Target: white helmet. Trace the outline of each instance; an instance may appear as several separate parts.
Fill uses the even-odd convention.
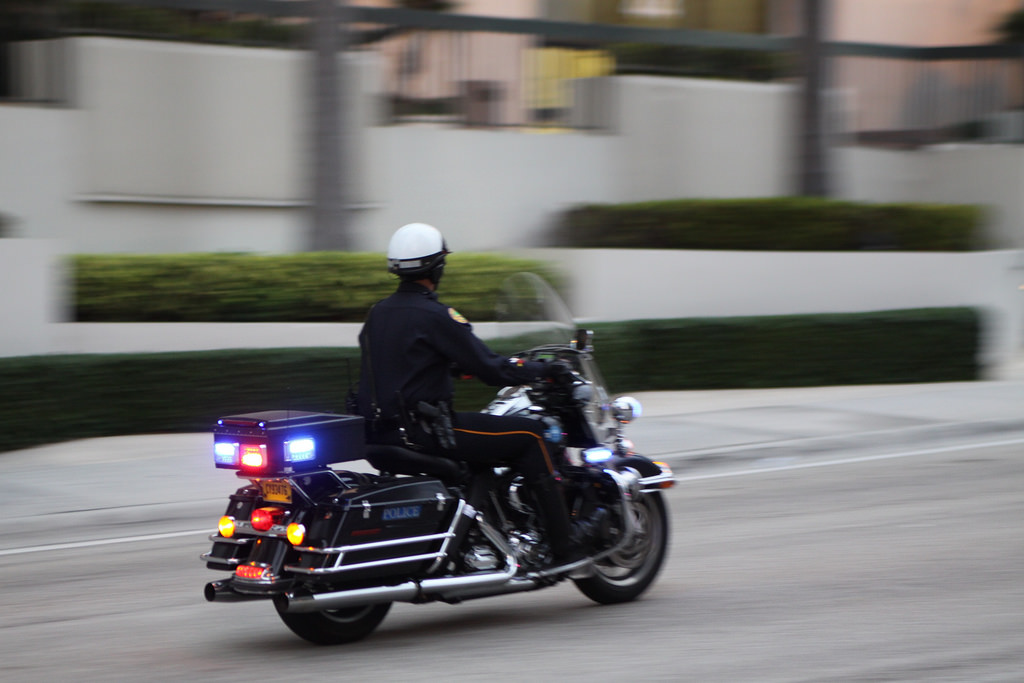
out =
[[[397,274],[404,279],[413,279],[428,278],[436,283],[440,278],[445,262],[445,255],[449,253],[444,239],[440,232],[432,226],[424,223],[412,223],[399,228],[391,238],[387,253],[389,272]]]

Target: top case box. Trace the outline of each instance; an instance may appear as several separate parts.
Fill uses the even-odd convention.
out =
[[[364,421],[361,416],[341,415],[327,413],[287,410],[271,410],[221,417],[214,426],[215,465],[222,468],[237,469],[256,475],[288,474],[326,468],[329,464],[365,459],[365,440]],[[255,450],[264,460],[260,466],[251,466],[243,456],[246,450]],[[230,454],[234,445],[234,457]]]

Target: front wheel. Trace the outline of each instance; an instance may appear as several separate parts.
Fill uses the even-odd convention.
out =
[[[286,626],[301,638],[318,645],[337,645],[357,641],[371,634],[384,619],[391,607],[391,603],[385,603],[306,613],[286,613],[278,609],[278,614]]]
[[[631,505],[636,531],[628,545],[596,563],[594,576],[573,580],[583,594],[598,603],[611,604],[632,601],[640,595],[650,586],[660,569],[666,556],[669,537],[669,526],[666,506],[660,493],[647,493]]]

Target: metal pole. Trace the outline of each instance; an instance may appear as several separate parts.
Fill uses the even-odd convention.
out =
[[[825,141],[823,119],[823,96],[825,84],[825,55],[822,48],[823,18],[825,14],[827,0],[803,0],[803,32],[801,57],[804,79],[801,107],[800,130],[800,194],[807,196],[828,196],[830,189],[825,154]]]
[[[316,0],[313,4],[312,31],[314,115],[312,125],[312,145],[311,156],[313,167],[312,226],[310,245],[312,251],[343,250],[351,248],[350,223],[346,203],[348,186],[345,171],[345,96],[345,87],[339,87],[338,55],[344,51],[347,27],[341,15],[340,0]]]

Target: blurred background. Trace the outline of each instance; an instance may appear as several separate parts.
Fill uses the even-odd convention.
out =
[[[75,286],[64,259],[71,254],[382,252],[396,227],[415,220],[440,226],[456,253],[514,251],[562,265],[576,315],[595,320],[848,312],[935,306],[971,306],[983,312],[982,363],[1005,367],[1021,347],[1020,250],[1024,245],[1024,17],[1020,0],[427,0],[340,2],[329,0],[6,0],[0,7],[0,235],[0,287],[19,296],[4,298],[2,355],[83,352],[112,347],[111,340],[88,343],[62,323],[76,318]],[[725,251],[664,254],[660,242],[634,230],[629,254],[583,253],[557,237],[568,213],[581,206],[687,199],[738,200],[807,197],[867,203],[953,203],[981,207],[973,247],[943,247],[927,258],[883,234],[859,238],[845,255],[771,254],[742,242]],[[151,341],[134,350],[169,350]]]
[[[71,252],[253,251],[275,253],[327,249],[381,250],[394,227],[415,219],[440,224],[457,250],[479,250],[546,245],[554,217],[567,206],[689,197],[758,197],[812,194],[867,201],[933,201],[977,203],[992,207],[988,227],[1002,247],[1022,245],[1019,148],[1003,146],[1024,139],[1022,51],[1011,19],[1019,0],[513,0],[314,2],[291,0],[151,0],[137,2],[5,1],[0,12],[0,209],[8,237],[61,239]],[[988,145],[952,149],[960,141]]]
[[[422,680],[604,680],[724,681],[1021,680],[1021,459],[1024,363],[1024,0],[0,0],[0,474],[9,521],[0,531],[3,680],[204,680],[265,679],[269,664],[312,675]],[[567,295],[572,312],[596,331],[595,354],[612,393],[649,391],[635,437],[642,453],[671,460],[684,484],[671,490],[673,557],[648,599],[609,610],[585,608],[571,589],[437,609],[399,606],[367,647],[313,650],[288,637],[265,604],[206,606],[198,589],[211,578],[197,559],[236,477],[210,467],[210,429],[217,417],[271,408],[340,411],[359,366],[356,336],[368,306],[394,288],[382,256],[393,230],[413,220],[436,224],[453,250],[441,292],[490,344],[500,336],[487,311],[505,274],[540,269]],[[463,409],[479,408],[493,392],[457,390]]]

